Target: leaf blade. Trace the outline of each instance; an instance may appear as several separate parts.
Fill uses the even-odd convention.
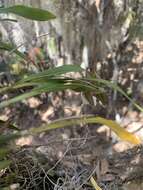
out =
[[[10,165],[11,163],[11,161],[9,160],[3,160],[5,161],[0,161],[0,170],[4,169]]]
[[[36,79],[36,80],[40,78],[47,77],[57,76],[65,74],[71,72],[81,72],[82,70],[82,68],[80,66],[76,65],[65,65],[61,66],[53,68],[46,70],[45,70],[42,72],[35,74],[33,74],[19,81],[19,83],[21,83],[29,81]]]
[[[9,149],[5,147],[6,148],[0,148],[0,159],[2,159],[11,151]]]
[[[90,181],[95,190],[102,190],[98,185],[94,178],[92,177],[91,176]]]
[[[43,21],[47,21],[51,19],[55,19],[56,18],[55,15],[54,15],[50,12],[49,11],[37,8],[30,7],[28,6],[20,5],[17,5],[13,6],[5,8],[0,8],[0,13],[11,13],[15,14],[19,16],[21,16],[28,19],[32,20]]]
[[[120,137],[121,139],[126,141],[128,142],[136,145],[141,143],[141,140],[135,135],[127,131],[114,121],[100,117],[88,116],[83,116],[79,117],[74,117],[58,120],[55,121],[37,128],[31,128],[29,131],[33,134],[37,134],[43,132],[49,131],[50,130],[59,128],[68,127],[72,125],[78,125],[82,123],[87,124],[92,124],[96,123],[100,124],[105,125],[112,129],[112,131],[116,133],[116,135]]]
[[[18,51],[16,47],[8,43],[7,43],[0,41],[0,48],[1,50],[10,51],[16,54],[22,58],[26,60],[27,60],[27,59],[26,55],[25,55],[19,51]]]

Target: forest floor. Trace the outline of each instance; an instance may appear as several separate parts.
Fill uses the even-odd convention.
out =
[[[20,189],[39,189],[64,190],[81,189],[90,190],[94,189],[89,182],[91,175],[95,178],[102,190],[143,190],[143,149],[142,145],[137,147],[122,141],[105,126],[97,125],[87,125],[83,124],[81,125],[68,128],[52,130],[47,133],[43,133],[36,137],[31,136],[19,138],[15,143],[21,147],[16,154],[12,155],[13,164],[7,174],[16,172],[15,186],[20,184]],[[78,93],[74,93],[69,91],[65,93],[45,94],[39,97],[34,97],[22,103],[18,103],[10,108],[6,108],[0,112],[0,119],[6,120],[10,118],[21,129],[28,129],[32,127],[38,127],[45,123],[49,123],[55,119],[66,117],[77,116],[84,114],[91,114],[101,116],[108,118],[114,119],[129,131],[137,135],[143,140],[143,113],[138,111],[126,100],[122,96],[118,94],[111,110],[114,112],[114,115],[110,115],[108,105],[105,108],[98,104],[94,107],[89,105],[82,106],[81,95]],[[119,78],[122,78],[119,82],[126,91],[130,91],[132,97],[142,106],[143,96],[141,92],[141,86],[143,90],[142,76],[141,72],[143,67],[142,62],[143,52],[132,57],[132,61],[128,60],[129,63],[120,67],[120,73]],[[129,57],[130,50],[125,56]],[[13,183],[12,179],[9,181]]]
[[[14,158],[14,163],[20,170],[19,165],[26,165],[24,164],[26,157],[29,164],[29,156],[30,154],[33,161],[33,159],[43,167],[45,172],[53,173],[57,177],[52,178],[50,183],[54,183],[58,190],[61,184],[61,189],[67,190],[74,189],[93,189],[89,181],[90,177],[92,176],[96,179],[98,183],[103,189],[114,190],[133,190],[131,189],[141,190],[143,187],[143,146],[135,147],[132,145],[122,141],[115,136],[106,126],[92,125],[84,125],[78,126],[73,126],[68,128],[52,130],[47,133],[43,133],[36,137],[31,136],[19,138],[15,143],[21,147],[17,154],[17,159]],[[19,103],[11,109],[5,109],[4,113],[0,115],[2,120],[11,117],[14,122],[22,129],[26,129],[39,126],[45,123],[48,123],[55,119],[60,118],[65,116],[68,117],[75,115],[79,116],[81,113],[81,103],[78,99],[81,97],[78,93],[74,94],[68,92],[68,98],[60,100],[60,96],[64,97],[64,94],[57,94],[53,96],[53,101],[48,102],[46,97],[29,99],[26,103]],[[139,136],[143,141],[143,114],[135,110],[131,109],[123,115],[126,108],[122,103],[122,116],[120,119],[120,124],[128,130]],[[31,177],[35,171],[35,165],[34,168],[30,165],[28,170],[30,174],[25,174],[27,179],[29,178],[29,182],[25,183],[29,185],[29,189],[33,189],[34,185],[30,181],[35,179]],[[100,111],[100,116],[106,117],[106,113]],[[86,105],[88,112],[93,111]],[[43,188],[40,183],[40,189],[44,189]],[[94,110],[98,116],[98,111]],[[51,186],[47,188],[52,190]],[[33,171],[32,172],[30,166]]]

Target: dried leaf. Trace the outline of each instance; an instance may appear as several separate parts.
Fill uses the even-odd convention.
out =
[[[102,190],[98,185],[96,181],[95,181],[93,177],[92,178],[91,176],[90,181],[95,190]]]
[[[108,126],[114,132],[123,140],[128,141],[130,143],[137,145],[137,144],[141,144],[141,140],[135,135],[127,131],[114,121],[102,118],[102,117],[84,116],[80,117],[72,117],[64,119],[57,120],[55,121],[37,128],[32,128],[29,130],[32,134],[36,134],[48,131],[54,129],[66,127],[74,125],[78,125],[82,123],[85,124],[91,124],[96,123]]]

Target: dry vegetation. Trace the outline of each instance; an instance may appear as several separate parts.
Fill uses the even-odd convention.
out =
[[[91,183],[91,176],[95,179],[102,190],[139,190],[143,189],[143,149],[142,145],[143,137],[143,113],[134,106],[134,101],[142,107],[143,105],[143,41],[139,38],[135,37],[124,42],[118,39],[119,34],[114,36],[115,28],[111,31],[108,30],[108,24],[114,24],[109,22],[114,13],[112,1],[106,5],[105,10],[99,9],[98,0],[95,5],[82,2],[79,7],[74,3],[66,4],[64,0],[63,9],[67,15],[67,10],[72,6],[72,18],[74,9],[76,21],[63,23],[63,36],[57,37],[56,28],[51,34],[47,33],[32,39],[29,36],[30,47],[25,41],[24,44],[28,47],[26,53],[19,52],[11,46],[5,46],[0,35],[0,49],[5,49],[9,52],[0,51],[0,106],[2,107],[4,100],[8,101],[12,97],[31,92],[34,88],[33,86],[23,87],[19,89],[15,88],[15,81],[18,81],[22,76],[27,77],[27,73],[36,73],[44,71],[48,68],[54,69],[56,65],[61,65],[70,62],[77,64],[77,61],[82,62],[81,50],[82,42],[81,33],[85,32],[83,36],[85,43],[82,50],[87,46],[89,53],[89,68],[81,74],[77,73],[71,74],[65,74],[60,83],[61,76],[57,75],[54,79],[58,80],[56,88],[61,84],[67,85],[72,84],[82,85],[81,81],[89,75],[99,80],[103,79],[113,81],[122,88],[127,95],[132,98],[130,102],[124,95],[115,88],[113,89],[99,83],[89,83],[85,88],[81,87],[75,90],[71,85],[72,90],[68,90],[49,93],[45,90],[35,96],[28,96],[31,98],[16,103],[0,110],[0,145],[2,145],[0,152],[0,166],[2,161],[11,160],[10,165],[0,170],[0,189],[7,190],[77,190],[91,190],[95,189]],[[106,125],[96,124],[87,124],[86,120],[81,122],[80,125],[74,124],[71,127],[59,128],[41,133],[37,135],[27,134],[31,128],[37,128],[45,124],[49,124],[57,119],[68,118],[83,115],[92,115],[115,120],[125,129],[139,137],[141,140],[141,144],[136,146],[124,141],[116,136]],[[1,137],[4,135],[14,134],[11,123],[16,125],[22,132],[22,136],[11,142],[6,146],[5,142]],[[131,6],[131,0],[128,6],[134,8],[135,23],[139,21],[137,15],[141,13],[142,3],[137,7]],[[105,26],[103,32],[97,30],[101,23],[97,23],[107,16],[107,23],[104,21]],[[96,21],[98,27],[91,30],[92,35],[87,34],[86,26],[91,26]],[[77,28],[82,27],[82,31],[76,30],[80,33],[66,33],[69,28],[73,29],[75,24]],[[77,20],[78,12],[85,16],[89,12],[90,13],[85,20],[85,25],[81,25],[84,18]],[[104,16],[101,20],[91,19],[95,14],[95,10]],[[97,85],[99,91],[86,91],[92,84]],[[111,38],[107,46],[108,51],[102,47],[106,38]],[[12,24],[1,24],[2,27],[7,29]],[[10,148],[10,152],[7,154],[2,150]],[[68,77],[75,80],[69,82],[65,82]],[[10,91],[3,92],[4,87],[10,88]],[[48,45],[44,44],[42,38],[47,40]],[[102,41],[99,47],[96,46],[100,40]],[[114,37],[117,46],[114,47]],[[106,10],[111,10],[109,15]],[[19,21],[25,24],[25,20]],[[101,93],[99,87],[103,87]],[[95,103],[93,96],[97,98]],[[70,38],[75,37],[73,42]],[[96,36],[95,42],[92,38]],[[127,16],[123,19],[128,19],[128,14]],[[26,18],[31,19],[31,15]],[[108,34],[104,36],[106,30]],[[94,70],[96,75],[92,75]],[[63,18],[63,22],[67,18]]]

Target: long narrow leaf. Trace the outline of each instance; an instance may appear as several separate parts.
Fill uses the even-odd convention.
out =
[[[68,88],[67,86],[62,84],[62,85],[58,83],[59,84],[55,83],[46,83],[48,84],[43,84],[43,85],[39,87],[34,89],[31,91],[15,97],[11,99],[4,101],[0,103],[0,108],[2,108],[14,103],[18,102],[31,97],[38,95],[45,92],[55,92],[67,89]]]
[[[119,86],[112,82],[107,80],[101,79],[89,78],[87,79],[83,79],[85,80],[94,81],[100,83],[98,84],[102,84],[106,87],[108,87],[119,92],[120,93],[132,103],[139,111],[143,112],[143,108],[137,104],[132,100],[133,99],[129,97]]]
[[[61,66],[49,69],[39,73],[31,75],[25,78],[18,82],[20,83],[27,82],[33,80],[37,80],[41,78],[48,77],[59,77],[57,76],[61,75],[71,72],[81,72],[82,70],[82,68],[80,66],[76,65],[65,65]]]
[[[4,148],[0,148],[0,160],[4,158],[5,156],[6,158],[6,155],[11,151],[6,147]]]
[[[19,51],[18,51],[16,47],[8,43],[3,43],[5,42],[0,41],[0,48],[1,50],[10,51],[16,54],[22,58],[26,60],[27,60],[27,59],[26,55],[25,55]]]
[[[10,134],[4,135],[0,135],[0,145],[4,145],[9,143],[10,141],[20,137],[21,135],[18,133],[14,134]]]
[[[92,176],[90,179],[90,181],[95,190],[102,190],[98,185]]]
[[[118,124],[115,122],[111,120],[105,119],[101,117],[85,116],[81,116],[83,117],[75,117],[64,119],[58,120],[53,122],[49,124],[47,124],[37,128],[32,128],[29,130],[32,134],[36,134],[48,131],[54,129],[66,127],[74,125],[78,125],[82,123],[85,124],[92,124],[96,123],[108,126],[110,128],[123,140],[127,141],[133,144],[139,144],[141,143],[140,139],[133,134],[127,131]]]
[[[10,165],[11,163],[11,161],[9,160],[3,160],[5,161],[0,161],[0,170],[4,169]]]
[[[21,5],[17,5],[13,6],[5,8],[0,8],[0,13],[11,13],[15,14],[19,16],[21,16],[28,19],[40,21],[47,21],[51,19],[55,19],[56,18],[55,15],[54,15],[51,13],[49,11],[37,8],[30,7]]]
[[[15,91],[17,89],[28,87],[33,87],[38,86],[38,82],[27,82],[29,83],[26,82],[24,83],[19,84],[21,83],[17,84],[19,83],[17,83],[13,85],[6,87],[0,88],[0,94],[2,94],[9,91]]]
[[[40,93],[50,92],[54,92],[66,90],[68,89],[73,90],[79,92],[84,91],[89,92],[87,91],[92,91],[96,90],[91,86],[83,83],[76,82],[76,81],[62,80],[58,79],[54,80],[50,80],[44,83],[38,83],[38,87],[37,87],[33,89],[29,92],[23,93],[23,94],[10,99],[2,102],[0,104],[0,108],[2,108],[10,105],[11,104],[18,102],[31,97],[34,96],[42,94]],[[36,83],[20,83],[22,84],[18,83],[20,84],[12,87],[14,88],[11,88],[8,90],[17,89],[21,87],[26,87],[33,84],[37,85],[36,84]],[[97,93],[98,95],[98,90]]]

